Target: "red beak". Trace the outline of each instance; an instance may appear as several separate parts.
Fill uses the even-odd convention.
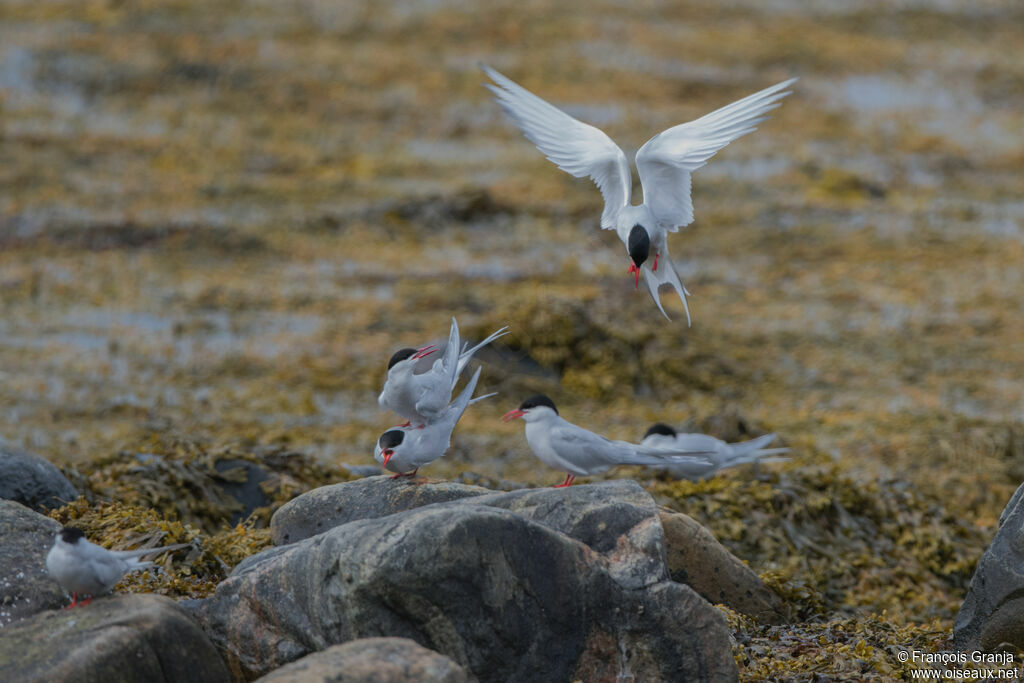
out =
[[[383,466],[387,466],[394,453],[392,449],[386,449],[381,452],[384,457],[383,462]]]
[[[433,345],[429,345],[419,349],[411,358],[414,359],[418,359],[423,358],[432,354],[438,349]]]
[[[524,416],[526,412],[517,408],[506,413],[502,418],[502,422],[508,422],[517,418]]]
[[[635,264],[631,264],[628,272],[631,274],[635,274],[635,289],[638,289],[639,277],[640,277],[641,269]]]

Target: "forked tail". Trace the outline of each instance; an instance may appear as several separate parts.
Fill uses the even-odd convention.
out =
[[[642,268],[647,286],[652,297],[662,314],[667,320],[671,320],[663,308],[658,291],[660,286],[664,284],[670,284],[680,296],[686,313],[688,326],[692,324],[686,296],[690,294],[682,283],[666,248],[659,255],[659,267],[656,271],[651,269],[649,262],[645,262]]]

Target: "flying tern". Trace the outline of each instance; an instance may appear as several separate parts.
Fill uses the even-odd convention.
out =
[[[629,273],[634,276],[637,289],[642,272],[649,292],[663,315],[668,319],[657,292],[661,285],[671,284],[682,300],[689,325],[690,317],[685,288],[668,253],[666,236],[694,221],[690,174],[705,165],[713,155],[732,141],[753,131],[790,91],[784,90],[798,79],[789,79],[739,100],[693,121],[669,128],[647,141],[636,154],[635,161],[643,191],[643,204],[631,204],[632,181],[630,167],[622,150],[600,129],[575,119],[488,66],[480,65],[495,84],[485,84],[496,96],[496,101],[543,154],[561,169],[576,177],[589,176],[602,193],[605,203],[601,218],[601,228],[615,231],[625,246],[631,262]]]
[[[659,448],[701,449],[709,452],[711,463],[701,472],[691,468],[683,471],[677,470],[671,466],[665,468],[678,478],[697,480],[709,477],[723,469],[743,464],[759,462],[779,462],[788,458],[769,457],[789,452],[789,448],[765,448],[777,437],[774,433],[761,436],[745,442],[730,444],[709,435],[694,433],[677,433],[675,429],[659,422],[648,429],[641,444]]]
[[[460,375],[475,353],[481,348],[507,333],[507,327],[501,328],[473,347],[460,346],[461,342],[457,322],[452,318],[449,338],[441,358],[437,359],[427,372],[416,373],[417,361],[436,352],[436,346],[430,345],[418,349],[404,348],[394,353],[389,361],[386,381],[377,402],[384,409],[390,409],[407,420],[406,426],[417,425],[421,428],[437,419],[449,404],[451,397]]]
[[[65,527],[57,534],[54,544],[46,557],[46,566],[49,573],[65,591],[72,595],[71,607],[90,604],[92,598],[107,593],[126,573],[153,566],[153,562],[141,562],[139,558],[185,547],[190,544],[177,544],[163,547],[132,550],[108,550],[89,541],[80,529],[73,527]],[[86,600],[79,602],[79,597],[88,596]]]
[[[379,438],[375,448],[374,458],[385,468],[395,473],[392,479],[404,476],[412,477],[417,473],[418,469],[442,457],[450,446],[451,435],[457,423],[468,406],[496,394],[492,393],[472,399],[482,369],[478,368],[460,395],[438,414],[436,418],[422,427],[414,428],[410,426],[397,427],[384,432]]]
[[[525,431],[527,441],[536,457],[551,467],[567,473],[565,481],[555,487],[565,487],[571,485],[577,476],[585,476],[599,473],[620,465],[639,465],[661,467],[671,466],[700,472],[712,464],[706,456],[711,453],[703,448],[696,449],[675,447],[668,449],[630,443],[625,441],[613,441],[571,423],[562,418],[552,400],[544,395],[537,395],[523,401],[519,408],[508,412],[502,418],[504,423],[520,417],[526,422]]]

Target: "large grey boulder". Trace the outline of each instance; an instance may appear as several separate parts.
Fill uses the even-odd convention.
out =
[[[954,623],[954,645],[959,651],[998,650],[1006,643],[1020,649],[1024,649],[1024,558],[1024,483],[1016,491],[1000,516],[998,529],[992,542],[980,559],[966,598]]]
[[[441,481],[402,478],[392,479],[388,476],[376,476],[359,480],[320,487],[294,498],[276,511],[270,523],[272,541],[276,546],[296,542],[351,521],[380,517],[425,505],[492,493],[488,489]]]
[[[713,534],[690,516],[662,509],[660,516],[666,539],[668,567],[673,580],[690,586],[711,603],[723,604],[764,624],[781,624],[787,619],[781,597],[764,583],[756,573],[716,540]]]
[[[468,683],[471,679],[466,670],[449,658],[425,648],[413,641],[405,638],[367,638],[333,646],[321,652],[308,655],[259,679],[257,683]]]
[[[13,500],[33,509],[41,510],[59,507],[78,498],[78,492],[57,467],[43,458],[29,452],[0,443],[0,499]]]
[[[383,517],[353,521],[296,543],[270,549],[245,560],[196,612],[237,679],[250,680],[306,655],[349,640],[380,636],[405,637],[450,657],[482,681],[612,680],[629,674],[637,680],[736,680],[737,674],[724,617],[690,588],[668,580],[661,527],[653,500],[634,482],[614,482],[598,485],[492,494],[416,508]]]
[[[201,630],[173,601],[157,595],[122,595],[94,600],[90,605],[73,609],[43,612],[0,631],[0,680],[24,683],[63,681],[106,683],[141,681],[149,683],[221,683],[229,680],[228,672],[218,654]]]
[[[47,609],[57,608],[66,602],[64,594],[55,581],[50,578],[45,567],[45,559],[60,526],[56,521],[39,514],[16,502],[0,499],[0,629],[14,621]]]

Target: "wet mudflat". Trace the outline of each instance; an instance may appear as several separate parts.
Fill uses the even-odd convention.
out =
[[[781,637],[738,622],[740,672],[819,671],[853,678],[903,673],[887,648],[917,637],[933,649],[944,645],[970,575],[1007,499],[1024,477],[1024,171],[1024,68],[1014,48],[1023,11],[1013,2],[876,5],[777,3],[716,4],[518,3],[480,7],[457,3],[199,2],[4,4],[0,21],[0,436],[87,474],[92,461],[187,441],[207,450],[283,445],[333,463],[371,464],[374,439],[394,421],[375,402],[391,350],[443,338],[451,315],[476,339],[507,323],[513,332],[486,355],[482,387],[502,393],[470,409],[457,430],[451,453],[426,473],[545,485],[562,479],[531,458],[519,425],[498,419],[530,393],[550,392],[567,418],[615,438],[638,439],[652,421],[688,424],[734,440],[773,430],[794,450],[789,464],[730,472],[703,484],[669,483],[646,471],[621,471],[701,521],[791,598],[795,625]],[[671,324],[630,283],[624,251],[613,234],[599,230],[600,194],[546,162],[489,100],[477,62],[484,61],[575,115],[601,127],[631,155],[652,134],[796,74],[796,92],[752,135],[732,144],[693,176],[696,222],[668,242],[691,298],[692,327],[666,291]]]

